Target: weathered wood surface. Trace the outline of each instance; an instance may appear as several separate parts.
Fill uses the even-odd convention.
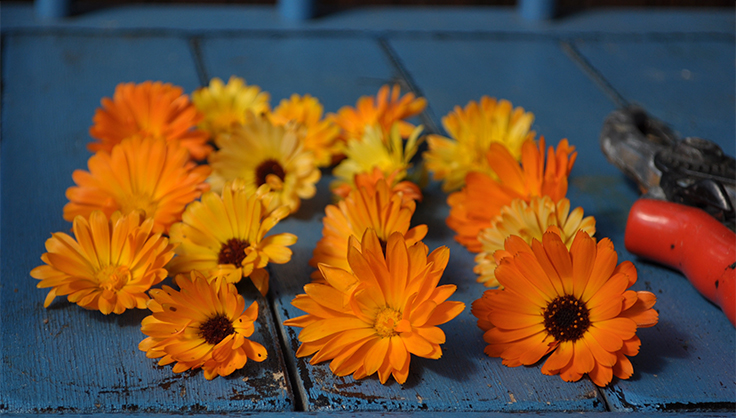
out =
[[[0,412],[149,412],[322,411],[432,411],[447,417],[463,411],[533,411],[556,417],[564,411],[585,411],[605,416],[619,416],[614,411],[715,411],[712,416],[729,415],[736,409],[736,333],[717,308],[701,297],[680,274],[634,258],[623,249],[623,232],[628,210],[639,193],[599,152],[598,137],[603,119],[622,101],[638,102],[683,133],[711,138],[734,155],[734,15],[728,11],[590,12],[536,25],[522,21],[509,9],[354,9],[299,24],[280,22],[273,7],[130,7],[103,9],[64,21],[35,23],[30,6],[2,6],[2,124],[0,226],[0,354]],[[266,345],[270,356],[265,364],[251,363],[232,377],[206,382],[201,373],[175,374],[139,353],[141,311],[107,318],[59,300],[44,311],[44,293],[27,273],[37,265],[49,233],[70,228],[61,216],[65,189],[72,185],[71,172],[86,165],[87,128],[102,96],[110,96],[117,82],[152,79],[171,82],[191,91],[215,76],[225,79],[234,73],[272,93],[272,105],[294,93],[315,95],[329,112],[376,92],[381,84],[396,82],[427,97],[430,108],[418,121],[441,132],[440,118],[455,106],[488,95],[508,99],[536,114],[534,129],[554,144],[565,136],[579,149],[568,198],[597,219],[598,237],[611,237],[622,259],[634,260],[639,270],[638,290],[650,289],[658,295],[659,326],[639,331],[643,349],[633,360],[635,376],[600,390],[586,379],[572,385],[539,372],[540,366],[510,369],[481,353],[484,343],[468,306],[484,290],[473,277],[473,257],[454,241],[444,222],[448,209],[437,183],[429,185],[413,221],[429,224],[428,247],[450,246],[451,260],[442,282],[459,285],[453,300],[463,300],[469,309],[443,327],[448,337],[440,360],[413,359],[408,383],[381,385],[374,376],[359,381],[332,376],[326,363],[313,366],[295,357],[297,329],[280,326],[281,321],[301,314],[288,303],[309,279],[311,251],[319,238],[324,207],[330,202],[327,175],[320,183],[318,196],[305,202],[297,215],[276,227],[299,235],[291,263],[272,267],[272,291],[263,303],[254,339]],[[241,286],[246,298],[256,298],[251,286]]]

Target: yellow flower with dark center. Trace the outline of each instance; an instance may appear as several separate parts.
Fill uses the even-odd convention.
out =
[[[423,156],[426,166],[432,172],[434,180],[443,180],[442,190],[449,192],[464,187],[467,172],[480,172],[493,176],[494,172],[485,156],[493,142],[503,145],[516,160],[520,160],[522,143],[535,138],[535,132],[530,130],[534,115],[520,107],[512,108],[512,104],[506,100],[499,101],[484,95],[479,102],[470,101],[463,110],[458,106],[442,119],[443,125],[452,139],[439,135],[427,135],[429,149]]]
[[[196,127],[203,117],[189,100],[181,88],[168,83],[146,81],[140,84],[130,83],[122,83],[117,86],[112,99],[102,98],[102,108],[97,109],[93,119],[94,124],[90,129],[90,135],[99,141],[88,144],[88,149],[93,152],[102,151],[110,152],[114,146],[123,140],[134,136],[174,141],[188,150],[192,158],[202,161],[213,149],[207,142],[210,135]]]
[[[317,165],[322,167],[331,165],[334,155],[339,153],[341,149],[340,143],[336,140],[340,130],[331,119],[322,119],[323,107],[317,99],[309,95],[300,96],[294,93],[289,99],[282,100],[279,105],[269,116],[274,125],[284,125],[295,124],[294,129],[301,130],[300,134],[303,138],[304,148],[314,154]]]
[[[636,334],[637,328],[654,326],[658,321],[658,313],[652,308],[657,299],[651,292],[626,290],[636,282],[637,276],[635,265],[627,261],[617,265],[617,255],[610,240],[603,239],[597,243],[584,231],[578,231],[569,250],[557,233],[551,230],[545,233],[541,241],[533,240],[531,246],[518,236],[512,236],[507,239],[505,249],[510,255],[501,259],[495,273],[503,289],[491,289],[473,303],[472,312],[478,319],[478,326],[485,331],[484,339],[488,344],[484,352],[491,357],[502,357],[504,365],[511,367],[536,364],[544,355],[551,353],[542,368],[543,373],[549,375],[559,374],[564,381],[577,381],[586,373],[597,386],[606,386],[614,375],[625,380],[633,374],[633,368],[627,356],[637,355],[641,343]]]
[[[203,130],[207,131],[219,146],[219,135],[228,134],[237,126],[247,123],[247,114],[251,112],[258,115],[270,112],[269,93],[261,91],[260,87],[253,85],[247,85],[244,79],[232,75],[227,84],[223,84],[222,80],[216,77],[211,79],[209,86],[200,88],[192,93],[192,101],[196,107],[205,116],[199,125]]]
[[[148,308],[152,311],[151,315],[143,319],[141,330],[148,337],[139,343],[139,349],[146,352],[147,358],[161,358],[158,364],[163,366],[176,362],[172,370],[177,373],[202,367],[206,379],[210,380],[218,376],[227,376],[244,367],[248,359],[261,362],[267,358],[267,351],[261,344],[247,339],[254,333],[254,323],[258,315],[258,306],[255,301],[246,310],[244,298],[239,295],[234,285],[230,284],[218,287],[208,282],[207,278],[197,272],[192,272],[191,277],[181,275],[176,277],[176,283],[180,288],[179,292],[168,286],[150,291],[152,299],[148,303]]]
[[[297,130],[281,126],[274,126],[265,116],[259,117],[251,115],[252,121],[234,129],[230,135],[220,137],[219,150],[211,154],[209,158],[213,173],[209,181],[215,191],[221,191],[225,182],[241,179],[243,189],[250,193],[254,193],[258,187],[267,184],[275,194],[275,205],[286,205],[292,213],[297,211],[303,199],[312,198],[316,192],[316,182],[321,178],[321,173],[315,162],[313,153],[304,148],[303,139]]]
[[[352,191],[347,197],[336,204],[326,206],[323,222],[322,236],[313,251],[313,256],[309,263],[313,267],[323,264],[351,271],[348,261],[348,243],[351,236],[362,237],[366,230],[373,229],[384,246],[392,232],[398,232],[403,235],[407,245],[411,245],[422,240],[428,231],[426,225],[419,225],[410,229],[411,219],[416,207],[415,201],[410,199],[404,200],[401,194],[391,190],[385,180],[381,179],[374,183],[368,183]],[[324,281],[320,269],[312,273],[312,278],[319,281]]]
[[[186,205],[199,197],[201,193],[210,187],[204,182],[210,172],[210,167],[203,165],[197,165],[189,159],[187,150],[174,143],[166,142],[161,139],[132,137],[124,140],[113,148],[111,153],[100,151],[88,159],[89,171],[75,170],[72,177],[77,185],[67,189],[66,196],[71,201],[64,206],[64,219],[71,222],[78,214],[86,217],[96,210],[101,210],[108,216],[117,211],[121,211],[124,215],[140,209],[145,212],[145,217],[154,218],[154,232],[167,232],[170,225],[179,220]]]
[[[266,294],[269,287],[269,274],[265,267],[270,263],[284,264],[291,259],[292,252],[288,247],[298,241],[294,234],[284,233],[265,236],[289,211],[287,207],[281,206],[269,213],[268,209],[271,204],[273,197],[266,184],[259,187],[255,193],[250,193],[227,184],[221,195],[213,192],[206,192],[201,199],[188,205],[182,217],[182,222],[172,225],[170,235],[172,243],[179,244],[176,250],[177,256],[167,265],[171,274],[189,273],[196,270],[204,273],[219,286],[240,281],[244,277],[249,277],[262,294]]]
[[[396,232],[389,237],[384,250],[375,231],[368,229],[359,244],[354,236],[348,247],[348,260],[352,273],[342,269],[319,264],[327,284],[313,283],[304,286],[305,294],[297,295],[291,303],[308,314],[285,321],[285,325],[303,328],[298,337],[302,344],[297,351],[297,358],[313,355],[310,364],[331,360],[330,369],[338,376],[352,375],[357,380],[376,373],[384,384],[392,374],[398,383],[404,383],[408,376],[411,354],[427,358],[438,359],[442,353],[440,345],[445,342],[445,334],[437,325],[446,323],[462,312],[464,303],[447,301],[457,288],[453,285],[437,286],[449,259],[449,249],[442,247],[427,255],[427,247],[420,241],[408,247],[402,233]]]
[[[55,233],[46,242],[46,251],[41,258],[46,264],[35,268],[29,274],[40,281],[36,287],[50,289],[43,306],[48,307],[56,296],[66,296],[69,301],[87,309],[98,310],[106,315],[112,312],[118,314],[133,308],[144,309],[149,298],[145,293],[153,285],[160,283],[167,275],[164,265],[174,256],[173,245],[159,233],[152,233],[154,222],[151,218],[143,220],[140,212],[135,211],[125,217],[116,211],[109,220],[102,211],[93,211],[88,220],[80,215],[75,218],[73,224],[74,239],[64,232]]]
[[[527,244],[531,244],[532,239],[542,240],[543,234],[551,227],[556,227],[558,233],[568,249],[569,249],[578,230],[583,230],[591,236],[595,235],[595,219],[591,216],[583,218],[583,209],[579,207],[570,212],[570,201],[564,197],[555,204],[549,196],[540,197],[536,196],[528,203],[521,199],[514,200],[510,205],[501,209],[501,213],[491,222],[491,226],[481,231],[478,235],[478,239],[482,246],[482,251],[475,257],[476,265],[474,272],[479,274],[478,281],[488,287],[495,287],[499,285],[494,273],[497,265],[497,260],[509,254],[503,251],[505,240],[512,235],[520,236]]]

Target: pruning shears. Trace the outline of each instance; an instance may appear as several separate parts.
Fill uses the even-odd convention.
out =
[[[600,137],[601,148],[609,161],[637,183],[643,193],[642,198],[635,202],[630,211],[625,232],[625,246],[629,252],[681,271],[699,292],[722,309],[732,324],[736,325],[736,218],[734,210],[736,199],[736,159],[724,154],[721,148],[712,141],[695,137],[680,138],[664,123],[652,117],[639,107],[630,106],[611,113],[605,120]]]

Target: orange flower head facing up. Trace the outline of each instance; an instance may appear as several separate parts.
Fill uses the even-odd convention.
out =
[[[491,144],[496,143],[503,145],[516,160],[521,159],[521,149],[524,142],[535,138],[535,132],[530,129],[535,116],[530,112],[525,112],[522,107],[513,108],[509,101],[482,96],[480,102],[470,101],[464,109],[458,106],[442,119],[443,125],[451,138],[438,135],[427,135],[429,149],[423,156],[426,166],[433,174],[434,180],[443,180],[442,190],[449,192],[464,187],[466,174],[473,171],[495,176],[486,158],[486,154]]]
[[[174,363],[173,370],[176,374],[191,369],[203,368],[205,379],[211,380],[218,376],[227,376],[244,367],[248,359],[261,362],[268,357],[264,346],[248,339],[254,332],[254,323],[258,316],[258,304],[254,301],[246,310],[244,298],[239,295],[234,285],[230,284],[218,287],[208,281],[201,273],[192,272],[191,277],[180,275],[176,277],[176,283],[180,288],[179,292],[169,286],[150,290],[151,298],[147,306],[153,313],[142,320],[141,331],[148,337],[139,343],[139,350],[146,352],[147,358],[160,358],[158,364],[162,366]]]
[[[40,280],[37,288],[51,288],[43,304],[47,308],[56,296],[66,296],[69,301],[90,310],[98,310],[106,315],[112,313],[121,314],[127,309],[145,309],[149,299],[145,292],[166,278],[165,264],[174,256],[173,247],[165,237],[152,232],[154,222],[151,218],[143,220],[141,214],[137,211],[125,216],[116,211],[109,219],[102,211],[93,211],[88,219],[78,215],[73,221],[74,239],[65,233],[55,233],[46,242],[46,251],[41,258],[46,264],[33,269],[29,275]]]
[[[397,84],[392,87],[385,85],[380,88],[376,97],[368,96],[363,96],[358,99],[355,107],[345,106],[338,110],[338,114],[330,114],[330,118],[343,130],[339,140],[346,143],[352,140],[362,140],[366,127],[371,126],[379,126],[384,132],[388,132],[394,124],[398,124],[401,137],[409,137],[415,126],[404,120],[422,112],[426,107],[426,98],[416,98],[412,92],[400,97],[400,88]]]
[[[455,285],[437,286],[449,259],[449,249],[442,247],[427,255],[427,247],[420,241],[408,247],[403,236],[397,232],[390,236],[384,250],[375,231],[369,228],[363,236],[362,241],[349,244],[348,259],[352,273],[342,269],[319,264],[327,284],[313,283],[304,286],[305,294],[297,295],[291,304],[308,314],[285,321],[285,325],[303,328],[298,337],[301,343],[296,355],[302,357],[313,355],[310,365],[331,359],[330,368],[337,376],[352,375],[357,380],[378,372],[379,380],[384,384],[392,374],[400,385],[407,380],[411,354],[426,358],[438,359],[442,353],[440,345],[445,342],[445,333],[437,326],[450,321],[464,310],[464,303],[446,300],[457,290]]]
[[[347,182],[340,183],[332,190],[333,194],[342,199],[346,198],[350,193],[357,188],[365,187],[374,190],[378,181],[385,181],[391,188],[393,192],[401,194],[403,201],[421,201],[423,198],[420,188],[414,183],[410,181],[398,181],[397,179],[402,171],[396,170],[387,175],[378,167],[374,167],[372,171],[366,172],[362,172],[355,174],[354,181],[352,184]]]
[[[314,154],[316,164],[321,167],[329,166],[333,160],[333,156],[341,152],[341,144],[336,140],[341,129],[330,119],[322,119],[323,107],[318,100],[310,95],[301,96],[294,94],[288,99],[283,99],[275,110],[269,115],[273,124],[279,126],[294,124],[296,129],[300,130],[304,143],[304,148]]]
[[[545,163],[545,144],[544,137],[540,137],[538,147],[531,139],[522,144],[522,154],[521,163],[517,162],[507,148],[497,143],[492,143],[486,155],[491,168],[497,175],[497,180],[485,173],[471,172],[467,174],[465,187],[459,191],[451,193],[447,200],[451,210],[445,223],[456,232],[455,239],[472,252],[479,252],[483,249],[477,237],[480,231],[491,226],[491,221],[500,214],[502,208],[511,204],[512,200],[519,199],[529,202],[533,196],[549,196],[555,204],[567,194],[568,178],[577,154],[566,139],[561,140],[556,150],[550,146]]]
[[[568,199],[562,198],[555,204],[549,196],[534,196],[529,203],[519,199],[514,200],[510,205],[501,209],[501,213],[491,222],[491,226],[479,232],[478,239],[482,246],[482,252],[475,257],[476,265],[473,271],[479,275],[477,281],[488,287],[495,287],[499,285],[494,273],[498,259],[510,254],[504,251],[504,243],[507,237],[514,235],[521,237],[530,246],[533,239],[542,240],[543,234],[551,227],[556,227],[558,233],[568,249],[569,249],[578,230],[583,230],[591,236],[595,235],[595,219],[591,216],[583,218],[583,209],[579,207],[570,212],[570,203]]]
[[[544,234],[541,242],[535,239],[530,246],[519,236],[510,236],[506,241],[505,250],[509,255],[499,260],[495,276],[504,289],[489,289],[472,305],[472,314],[478,318],[478,325],[485,331],[484,339],[488,344],[484,352],[491,357],[502,357],[504,365],[511,367],[536,364],[543,356],[551,353],[542,367],[542,373],[549,375],[559,374],[564,381],[577,381],[586,373],[597,386],[606,386],[614,376],[627,380],[633,373],[633,367],[627,356],[637,355],[641,343],[636,334],[637,328],[654,326],[658,321],[658,313],[652,308],[657,299],[651,292],[627,290],[637,281],[636,267],[628,260],[617,265],[617,255],[610,240],[604,239],[597,243],[584,231],[578,231],[569,250],[556,231],[550,230]]]
[[[227,183],[221,195],[211,191],[204,194],[201,199],[188,205],[182,217],[182,222],[172,225],[170,233],[171,241],[179,245],[176,250],[177,255],[167,266],[171,274],[178,274],[199,271],[207,275],[209,279],[219,286],[238,282],[244,277],[249,277],[263,295],[267,293],[269,286],[269,274],[266,267],[269,263],[284,264],[291,259],[292,252],[288,247],[298,241],[294,234],[282,233],[266,236],[269,231],[290,212],[287,206],[280,206],[269,212],[274,196],[267,185],[262,185],[253,194]]]
[[[427,232],[427,225],[419,225],[410,229],[411,219],[416,207],[414,200],[404,200],[402,193],[391,190],[385,180],[381,179],[376,183],[369,183],[352,191],[346,198],[333,205],[328,205],[325,209],[326,215],[323,219],[323,237],[318,241],[309,264],[315,268],[322,264],[351,271],[348,261],[348,244],[351,236],[362,237],[367,229],[372,229],[384,245],[395,231],[404,237],[406,244],[410,246],[422,240]],[[312,273],[313,280],[324,282],[321,270],[317,270]]]
[[[244,79],[232,75],[226,85],[218,76],[211,79],[209,86],[197,89],[192,94],[192,101],[198,110],[204,115],[199,127],[208,133],[219,146],[219,136],[230,133],[234,127],[244,125],[247,121],[248,112],[258,115],[270,112],[270,94],[263,91],[257,85],[247,85]]]
[[[220,136],[219,150],[210,155],[209,160],[213,173],[208,180],[214,191],[221,192],[225,183],[239,179],[247,193],[254,193],[258,187],[267,184],[274,193],[275,206],[286,205],[292,214],[297,211],[301,203],[301,199],[309,199],[316,194],[316,184],[321,177],[321,173],[315,162],[314,155],[311,151],[305,149],[302,133],[293,126],[274,126],[267,116],[257,116],[250,114],[248,124],[234,128],[231,134]]]
[[[88,160],[89,171],[75,170],[72,177],[77,185],[67,189],[66,194],[69,201],[64,208],[64,219],[71,221],[78,215],[88,217],[94,210],[101,210],[108,216],[117,211],[127,214],[139,209],[154,220],[153,232],[167,232],[171,224],[179,221],[186,205],[200,197],[201,193],[209,189],[209,185],[205,181],[210,172],[209,166],[196,164],[189,159],[188,151],[175,143],[153,138],[143,138],[135,136],[124,140],[113,148],[111,154],[100,150]]]
[[[101,102],[103,108],[98,108],[93,118],[94,125],[89,130],[91,136],[99,141],[88,144],[88,149],[93,152],[102,151],[110,152],[114,146],[123,140],[134,136],[158,138],[179,143],[189,151],[191,157],[197,160],[203,160],[213,149],[208,143],[209,137],[207,132],[195,128],[204,117],[189,100],[181,88],[168,83],[146,81],[140,84],[130,83],[122,83],[117,86],[112,99],[104,97]]]

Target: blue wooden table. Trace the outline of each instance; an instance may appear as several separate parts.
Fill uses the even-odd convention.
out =
[[[736,410],[736,332],[717,307],[700,296],[681,274],[634,257],[623,248],[623,234],[629,208],[638,197],[638,189],[602,156],[597,139],[605,116],[625,103],[637,103],[684,135],[697,135],[718,142],[730,156],[736,154],[734,10],[595,10],[545,22],[523,21],[512,8],[357,8],[303,22],[280,21],[276,8],[251,6],[137,6],[108,8],[61,20],[36,21],[31,5],[4,3],[0,7],[2,43],[2,120],[0,234],[0,413],[130,414],[231,413],[273,412],[275,416],[297,416],[301,410],[327,414],[339,411],[437,414],[531,412],[553,417],[572,410],[610,417],[676,412],[706,416],[732,416]],[[118,82],[160,80],[178,85],[190,92],[216,76],[225,79],[235,74],[270,92],[273,104],[295,93],[317,96],[329,112],[354,103],[360,95],[374,95],[382,84],[395,83],[428,99],[428,109],[415,120],[431,132],[443,133],[439,119],[453,108],[486,95],[503,98],[536,114],[533,128],[553,144],[567,137],[579,152],[567,197],[597,219],[597,237],[611,237],[621,260],[634,260],[640,275],[635,290],[650,290],[658,296],[659,325],[638,331],[643,346],[632,362],[636,373],[628,380],[615,379],[608,387],[598,388],[585,378],[574,384],[539,372],[541,365],[510,369],[483,354],[484,341],[469,308],[443,329],[448,335],[441,360],[413,359],[407,383],[381,385],[376,376],[357,381],[332,375],[326,362],[315,366],[295,357],[297,330],[279,324],[302,313],[289,304],[309,278],[311,252],[320,236],[324,206],[330,202],[327,175],[318,185],[318,195],[276,228],[299,236],[291,263],[271,266],[271,290],[265,299],[245,283],[240,289],[248,300],[257,299],[262,307],[253,339],[265,345],[270,355],[265,363],[252,363],[229,377],[206,381],[201,372],[174,373],[137,350],[144,311],[107,316],[81,309],[60,298],[44,310],[45,291],[37,289],[28,271],[39,264],[49,234],[71,228],[61,214],[73,169],[86,168],[90,121],[103,96],[111,96]],[[452,255],[442,282],[459,286],[454,299],[470,305],[485,289],[475,281],[473,255],[454,242],[444,220],[449,211],[438,183],[429,183],[413,222],[430,225],[425,243],[431,248],[448,245]]]

